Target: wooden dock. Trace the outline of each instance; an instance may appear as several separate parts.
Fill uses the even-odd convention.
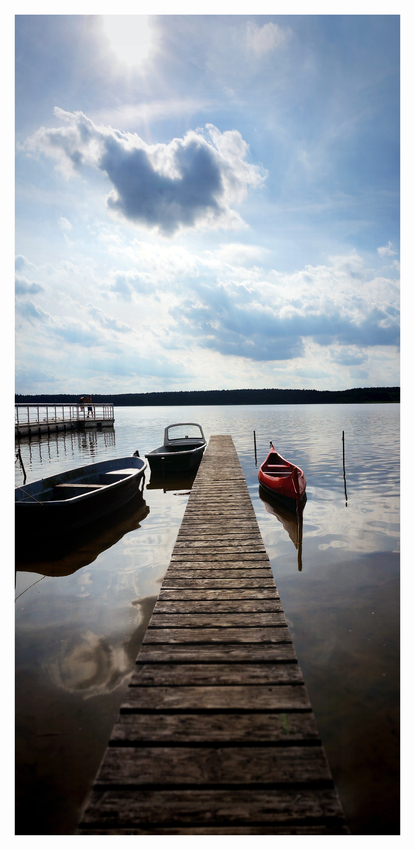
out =
[[[125,698],[76,834],[84,835],[113,834],[349,834],[330,772],[240,463],[231,436],[212,436],[193,485],[171,559]]]

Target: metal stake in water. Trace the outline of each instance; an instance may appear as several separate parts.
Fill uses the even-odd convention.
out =
[[[345,463],[345,448],[344,431],[342,431],[342,440],[343,460],[343,470],[344,486],[345,498],[346,502],[345,506],[347,507],[347,495],[346,484]]]

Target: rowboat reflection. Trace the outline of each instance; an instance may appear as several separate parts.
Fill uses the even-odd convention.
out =
[[[31,540],[16,545],[16,571],[37,573],[43,576],[66,576],[72,574],[96,560],[101,553],[115,545],[124,535],[137,529],[149,513],[150,509],[139,491],[127,504],[113,512],[109,515],[96,521],[85,529],[60,542],[55,539],[36,547]]]
[[[298,570],[302,571],[302,553],[303,531],[303,511],[307,498],[305,493],[301,511],[291,511],[276,498],[273,498],[260,484],[259,489],[259,496],[264,505],[266,511],[276,517],[282,524],[296,548],[298,553]]]

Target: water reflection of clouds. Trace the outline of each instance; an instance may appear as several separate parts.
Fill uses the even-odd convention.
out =
[[[329,548],[348,548],[348,545],[346,541],[342,541],[337,539],[335,539],[327,543],[319,544],[318,549],[321,550],[325,550]]]
[[[87,589],[87,585],[92,586],[93,584],[90,571],[81,571],[77,576],[77,581],[80,586],[79,593],[76,595],[80,598],[85,598],[90,596],[90,590]]]
[[[107,693],[118,687],[131,672],[131,662],[126,651],[122,646],[114,647],[104,638],[89,630],[77,636],[63,642],[60,655],[47,665],[48,672],[53,683],[58,687],[69,692],[82,693],[83,698],[87,699],[103,693]]]
[[[341,557],[341,553],[360,554],[375,552],[385,552],[398,553],[400,536],[399,509],[399,498],[392,496],[378,496],[370,500],[363,501],[355,493],[347,504],[333,491],[314,491],[310,487],[310,494],[304,514],[302,549],[303,564],[307,567],[317,567],[318,552],[329,551],[333,553],[337,550],[336,560]],[[263,540],[271,560],[278,564],[278,573],[292,571],[294,567],[294,553],[290,546],[289,537],[285,528],[264,510],[262,515],[258,513]]]

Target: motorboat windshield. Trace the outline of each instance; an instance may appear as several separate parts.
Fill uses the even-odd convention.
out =
[[[183,442],[189,440],[189,443],[195,441],[200,442],[205,442],[203,431],[200,425],[193,423],[178,423],[169,426],[165,429],[164,442],[165,446],[174,444],[178,441]]]

